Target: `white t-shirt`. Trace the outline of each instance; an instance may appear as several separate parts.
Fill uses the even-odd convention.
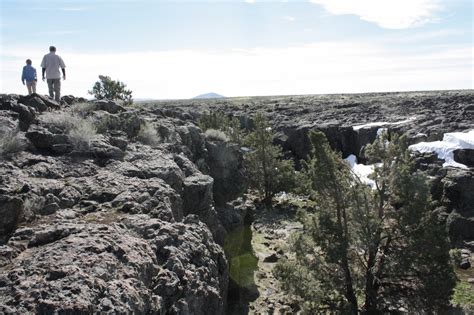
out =
[[[61,57],[57,55],[53,52],[49,52],[51,53],[45,55],[42,60],[41,67],[46,69],[45,74],[47,79],[57,79],[61,78],[61,74],[60,69],[66,68],[64,62]]]

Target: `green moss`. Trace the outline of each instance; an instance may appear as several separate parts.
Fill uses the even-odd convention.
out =
[[[251,245],[252,233],[250,225],[246,225],[231,232],[227,235],[225,240],[224,249],[229,260],[230,267],[229,270],[231,279],[240,287],[250,287],[254,284],[254,280],[253,276],[258,267],[258,260],[253,253],[252,247]]]
[[[454,290],[454,295],[453,293],[452,301],[454,305],[462,308],[467,311],[474,311],[474,286],[470,284],[465,281],[459,281]]]

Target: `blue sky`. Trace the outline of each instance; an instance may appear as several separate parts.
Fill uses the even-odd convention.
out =
[[[38,69],[42,57],[51,45],[55,45],[66,63],[68,78],[63,84],[63,93],[85,96],[100,73],[125,82],[138,98],[186,98],[212,91],[228,96],[256,95],[300,94],[447,89],[473,89],[473,9],[471,0],[345,0],[273,1],[256,0],[236,1],[143,1],[72,0],[66,1],[0,0],[0,50],[1,70],[0,93],[25,93],[26,89],[20,82],[21,69],[28,57]],[[46,94],[46,84],[40,81],[38,91]]]

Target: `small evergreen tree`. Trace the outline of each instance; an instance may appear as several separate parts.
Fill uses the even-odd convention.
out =
[[[244,163],[250,188],[256,189],[259,193],[266,205],[271,205],[272,197],[277,193],[283,191],[287,191],[294,186],[294,166],[292,160],[282,160],[282,151],[280,147],[273,144],[273,134],[267,120],[260,112],[254,118],[255,127],[253,131],[248,134],[244,142],[252,149],[244,155]]]
[[[133,103],[132,95],[132,91],[127,89],[125,84],[123,82],[119,81],[112,80],[109,76],[99,75],[99,79],[88,93],[92,95],[99,100],[105,99],[112,100],[122,100],[125,105],[129,105]]]
[[[404,309],[411,311],[436,311],[448,305],[456,281],[449,255],[449,246],[445,230],[431,212],[429,190],[423,175],[414,172],[405,140],[396,138],[389,142],[385,134],[367,149],[368,159],[377,162],[373,176],[377,187],[373,190],[360,182],[340,156],[331,150],[324,134],[312,132],[309,137],[313,146],[312,157],[304,166],[313,197],[318,203],[318,213],[300,213],[304,231],[294,236],[291,247],[296,258],[282,261],[275,269],[275,275],[280,278],[283,288],[302,299],[305,310],[311,313],[329,310],[355,314],[360,310],[366,313],[378,313]]]

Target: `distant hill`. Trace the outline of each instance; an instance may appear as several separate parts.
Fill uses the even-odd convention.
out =
[[[202,94],[192,98],[195,99],[203,99],[220,98],[225,98],[225,96],[220,95],[216,93],[211,92],[211,93]]]

